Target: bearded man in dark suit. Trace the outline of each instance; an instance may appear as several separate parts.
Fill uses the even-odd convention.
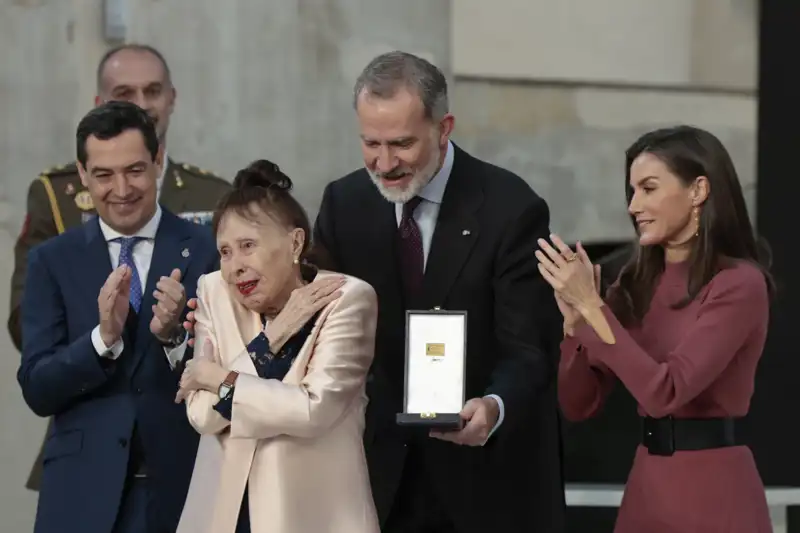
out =
[[[549,206],[519,176],[471,156],[450,140],[455,121],[448,108],[447,81],[440,70],[424,59],[401,51],[376,56],[359,77],[354,94],[365,167],[327,185],[316,224],[315,239],[328,253],[331,268],[366,280],[377,290],[379,305],[376,354],[367,391],[370,398],[364,439],[375,500],[384,532],[487,533],[563,532],[565,509],[559,422],[555,392],[556,353],[561,334],[560,318],[551,291],[539,274],[533,253],[539,238],[549,238]],[[441,433],[396,426],[395,415],[403,410],[405,310],[436,308],[468,311],[466,378],[467,401],[461,413],[466,425],[459,432]]]

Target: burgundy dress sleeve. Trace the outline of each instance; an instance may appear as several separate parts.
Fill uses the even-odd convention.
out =
[[[604,365],[591,362],[586,349],[575,336],[566,336],[561,343],[561,355],[558,371],[558,397],[562,412],[568,420],[577,422],[590,418],[599,412],[612,389],[616,378]]]
[[[711,281],[703,302],[699,306],[697,317],[663,361],[659,362],[643,350],[622,326],[607,306],[603,306],[602,311],[614,334],[615,344],[605,344],[588,324],[583,324],[574,330],[576,339],[588,349],[592,356],[607,365],[626,387],[648,415],[657,418],[671,414],[703,392],[726,368],[756,330],[763,325],[768,315],[768,294],[765,280],[760,271],[752,267],[727,269],[718,273]]]

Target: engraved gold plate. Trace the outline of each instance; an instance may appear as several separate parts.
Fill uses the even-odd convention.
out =
[[[445,343],[426,343],[426,355],[434,357],[443,357],[445,354]]]

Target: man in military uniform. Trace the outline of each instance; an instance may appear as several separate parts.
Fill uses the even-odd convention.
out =
[[[23,227],[15,246],[15,267],[12,277],[8,330],[15,345],[21,352],[22,340],[20,309],[26,273],[28,251],[36,245],[63,232],[67,228],[81,224],[96,214],[88,190],[82,186],[75,162],[48,170],[31,183],[28,193],[27,212]],[[176,96],[168,65],[159,51],[147,45],[125,44],[109,50],[98,64],[96,105],[112,100],[123,100],[133,102],[146,111],[155,121],[159,137],[164,147],[170,118],[174,108]],[[159,202],[168,210],[178,215],[202,224],[209,224],[217,200],[231,187],[229,182],[191,165],[177,162],[166,156],[158,184]],[[42,457],[40,452],[25,486],[38,491],[41,475]]]

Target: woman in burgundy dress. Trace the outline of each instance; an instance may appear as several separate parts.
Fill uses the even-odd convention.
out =
[[[683,126],[648,132],[626,151],[626,188],[630,214],[638,235],[637,251],[603,301],[597,291],[599,270],[591,264],[579,242],[575,253],[553,234],[551,244],[541,239],[536,254],[542,275],[552,285],[565,322],[558,376],[560,405],[567,419],[579,421],[597,414],[617,378],[637,400],[643,423],[642,444],[638,447],[615,528],[616,533],[759,533],[772,532],[764,488],[750,450],[735,441],[734,420],[747,414],[767,330],[769,300],[773,287],[771,278],[758,256],[757,246],[736,172],[726,149],[712,134],[692,127]]]

